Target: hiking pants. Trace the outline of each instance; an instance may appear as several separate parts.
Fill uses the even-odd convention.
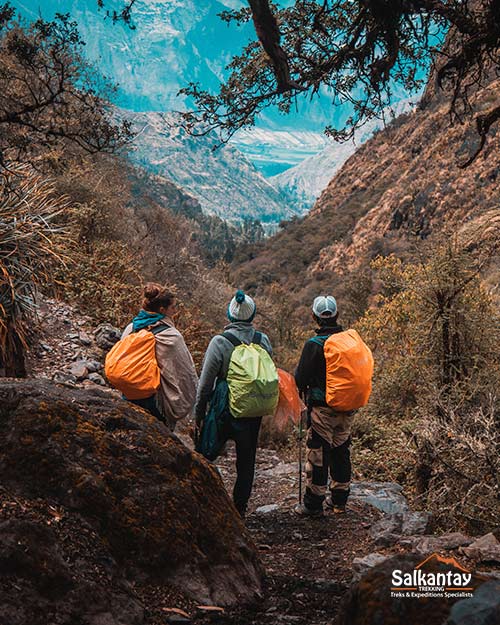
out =
[[[235,441],[236,449],[236,462],[237,478],[234,486],[233,495],[233,500],[236,508],[242,517],[244,516],[251,493],[254,479],[256,454],[258,439],[262,418],[242,418],[236,419],[231,416],[227,421],[224,433],[224,442],[230,439]]]
[[[310,509],[321,509],[327,489],[329,474],[331,479],[330,486],[332,501],[334,505],[345,506],[349,494],[351,475],[350,446],[351,442],[350,434],[355,412],[341,413],[326,407],[313,407],[311,414],[311,423],[307,433],[306,482],[306,489],[304,497],[304,505]]]
[[[175,423],[171,423],[167,420],[158,407],[156,400],[156,395],[147,398],[131,400],[127,400],[132,403],[144,409],[149,412],[154,416],[164,423],[169,429],[173,431],[175,427]]]

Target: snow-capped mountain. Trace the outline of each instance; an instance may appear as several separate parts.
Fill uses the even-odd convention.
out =
[[[26,17],[33,19],[40,15],[51,20],[56,13],[69,13],[76,22],[85,44],[85,54],[118,88],[115,105],[135,111],[166,111],[183,109],[186,104],[185,99],[177,96],[178,90],[191,81],[201,81],[206,88],[216,89],[223,77],[225,67],[235,53],[240,51],[253,34],[251,24],[241,28],[230,27],[217,16],[222,11],[244,5],[238,0],[138,0],[133,9],[133,28],[119,22],[114,25],[98,7],[98,0],[15,0],[11,3]],[[123,0],[106,0],[105,7],[111,10],[124,6]]]
[[[205,212],[217,215],[229,221],[238,222],[246,218],[258,218],[271,230],[283,219],[291,218],[297,212],[285,199],[235,147],[226,144],[213,152],[215,136],[197,137],[190,136],[181,126],[177,115],[154,113],[126,113],[132,121],[136,135],[130,156],[133,161],[150,171],[171,180],[197,198]]]
[[[272,184],[287,195],[300,212],[305,213],[310,209],[320,194],[326,187],[335,174],[360,145],[364,143],[378,130],[384,127],[384,121],[375,118],[357,131],[353,140],[345,143],[338,143],[325,137],[326,147],[314,155],[307,158],[295,166],[269,179]],[[408,112],[413,108],[414,103],[408,99],[399,102],[386,112],[386,124],[403,113]]]

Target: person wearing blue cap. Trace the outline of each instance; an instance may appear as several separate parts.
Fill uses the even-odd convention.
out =
[[[236,342],[248,344],[257,343],[272,356],[272,346],[266,334],[256,331],[253,322],[256,312],[256,305],[253,299],[242,291],[238,290],[227,306],[227,317],[230,323],[224,327],[224,334],[214,336],[209,343],[204,359],[198,387],[195,409],[196,422],[199,427],[205,418],[207,407],[217,382],[226,379],[232,355]],[[244,517],[253,486],[256,453],[261,417],[241,418],[236,419],[230,415],[225,425],[224,440],[235,440],[237,477],[233,492],[233,501],[240,515]]]
[[[350,448],[351,440],[350,435],[355,411],[339,412],[329,406],[326,401],[326,362],[323,347],[324,341],[333,334],[343,332],[343,327],[337,323],[338,316],[337,303],[332,295],[315,297],[312,308],[312,316],[317,325],[316,336],[306,342],[295,375],[296,384],[308,407],[308,430],[306,444],[307,451],[306,472],[306,490],[303,500],[295,508],[296,514],[310,516],[322,516],[329,474],[331,478],[330,494],[326,501],[326,507],[338,514],[344,512],[349,493],[351,474]]]

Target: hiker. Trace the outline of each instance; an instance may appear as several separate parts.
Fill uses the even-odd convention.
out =
[[[173,431],[177,421],[191,414],[196,395],[197,376],[193,360],[181,334],[175,327],[172,317],[175,312],[175,295],[164,286],[154,283],[149,283],[144,286],[142,308],[123,332],[122,339],[135,332],[145,329],[149,330],[154,334],[156,359],[160,373],[160,385],[157,392],[150,397],[128,400],[145,409],[162,421]]]
[[[256,313],[256,305],[252,298],[239,289],[228,305],[227,314],[230,323],[225,326],[223,334],[214,336],[211,340],[204,358],[197,395],[195,410],[197,425],[201,426],[206,416],[208,403],[212,400],[221,381],[228,380],[229,396],[223,430],[221,434],[220,447],[229,439],[235,440],[236,450],[236,463],[237,477],[233,493],[233,500],[236,508],[243,519],[252,490],[254,476],[256,452],[259,432],[263,415],[268,414],[275,409],[278,397],[277,372],[270,358],[272,351],[271,343],[266,335],[256,331],[252,323]],[[232,402],[236,394],[231,394],[232,384],[232,362],[235,354],[242,353],[240,345],[260,346],[252,351],[257,357],[257,352],[268,360],[275,372],[270,374],[276,376],[275,387],[275,395],[273,407],[268,406],[269,400],[263,400],[251,406],[252,416],[247,417],[239,415],[245,414],[245,408]]]
[[[354,330],[345,331],[337,322],[338,317],[337,304],[333,296],[316,296],[312,307],[313,319],[317,323],[316,336],[306,341],[295,374],[296,384],[307,406],[306,473],[306,488],[303,500],[295,508],[295,512],[300,515],[323,516],[323,501],[327,508],[338,514],[345,513],[350,488],[351,472],[350,448],[351,442],[351,431],[356,409],[367,403],[371,388],[371,378],[373,371],[373,359],[369,349]],[[325,502],[329,472],[331,478],[330,493]],[[333,365],[326,361],[333,352]],[[334,379],[335,375],[340,376],[339,380]]]

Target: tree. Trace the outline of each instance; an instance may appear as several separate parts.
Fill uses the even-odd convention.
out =
[[[112,152],[129,137],[129,128],[127,124],[118,125],[113,123],[106,100],[111,94],[112,88],[96,74],[82,59],[80,53],[83,44],[76,28],[76,23],[71,21],[67,15],[57,15],[55,21],[47,22],[41,19],[24,28],[15,21],[15,12],[6,4],[0,7],[0,166],[5,170],[9,162],[16,161],[35,163],[40,153],[69,142],[90,153],[101,152]]]
[[[317,94],[322,87],[329,88],[334,103],[351,102],[353,113],[343,128],[327,127],[326,132],[338,140],[351,139],[356,129],[375,116],[381,117],[391,98],[391,85],[399,84],[412,93],[421,87],[420,71],[428,67],[445,32],[452,32],[452,41],[439,49],[437,79],[439,85],[450,90],[450,116],[456,121],[474,113],[472,98],[474,91],[500,70],[500,0],[296,0],[287,7],[279,7],[270,0],[248,0],[248,8],[225,12],[220,16],[228,22],[240,23],[253,21],[258,40],[251,43],[229,64],[230,74],[217,95],[204,91],[200,85],[192,83],[181,91],[195,99],[198,110],[185,116],[187,125],[193,130],[201,122],[204,134],[218,128],[223,141],[227,140],[239,129],[253,125],[257,116],[266,106],[277,105],[284,113],[288,112],[298,94]],[[483,147],[491,128],[500,118],[500,102],[475,117],[480,140],[479,147],[464,166],[471,164]],[[112,17],[130,22],[135,0],[127,0],[121,10],[111,12]],[[102,7],[107,0],[97,0]]]

